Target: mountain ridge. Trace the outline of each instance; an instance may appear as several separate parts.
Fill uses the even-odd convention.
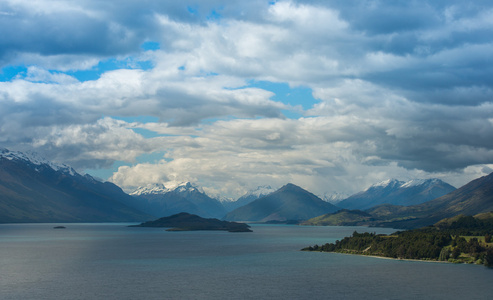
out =
[[[199,187],[189,182],[185,182],[173,188],[167,188],[161,184],[156,184],[138,188],[130,194],[136,201],[137,208],[156,217],[164,217],[173,215],[178,213],[185,212],[197,215],[206,218],[221,218],[226,214],[226,210],[223,205],[219,200],[210,197]]]
[[[377,183],[373,185],[361,192],[355,194],[337,203],[338,206],[347,209],[356,209],[365,210],[380,205],[387,204],[409,206],[423,203],[437,198],[455,190],[456,188],[445,182],[436,178],[430,179],[416,179],[405,182],[395,179],[391,179]]]
[[[252,221],[261,222],[276,221],[299,220],[304,220],[326,213],[335,211],[339,209],[335,206],[322,200],[313,194],[291,183],[290,182],[276,191],[258,199],[246,205],[236,209],[226,215],[223,219],[233,221]]]
[[[6,223],[31,222],[116,222],[149,220],[150,216],[130,206],[132,199],[118,187],[112,183],[99,181],[88,175],[82,175],[66,165],[59,165],[37,158],[31,159],[31,156],[18,152],[2,149],[0,157],[0,222]]]
[[[237,199],[238,200],[232,201],[222,202],[228,213],[238,208],[248,204],[258,199],[271,193],[277,191],[270,186],[258,186],[258,187],[249,191],[242,196]]]
[[[391,224],[397,225],[403,228],[411,226],[412,227],[433,224],[442,219],[449,218],[461,214],[472,216],[481,213],[485,213],[493,211],[493,173],[475,179],[456,190],[443,196],[421,204],[403,208],[402,207],[400,212],[393,216],[398,217],[405,215],[409,215],[416,216],[416,219],[393,222]]]
[[[342,210],[335,213],[322,215],[307,221],[303,224],[312,225],[325,225],[342,226],[347,225],[370,226],[375,226],[405,229],[412,229],[432,225],[441,220],[455,217],[459,215],[467,215],[472,216],[480,214],[486,214],[493,211],[493,173],[488,175],[478,178],[455,190],[443,196],[417,205],[407,206],[403,206],[388,204],[379,205],[363,211],[359,210]]]

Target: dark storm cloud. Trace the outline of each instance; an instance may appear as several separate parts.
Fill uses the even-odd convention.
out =
[[[138,50],[139,44],[143,42],[142,37],[117,25],[113,26],[105,20],[99,19],[80,12],[53,12],[42,14],[34,14],[24,11],[16,11],[9,15],[0,16],[0,26],[5,29],[0,37],[0,59],[22,53],[35,53],[48,56],[62,54],[80,54],[104,56],[116,55]]]
[[[190,1],[187,5],[173,1],[95,1],[87,0],[83,1],[61,3],[46,1],[37,1],[37,3],[9,1],[0,4],[0,26],[3,30],[0,36],[0,65],[8,65],[10,60],[23,53],[33,53],[45,56],[66,54],[87,55],[103,57],[136,53],[143,42],[148,40],[161,41],[164,33],[159,31],[156,21],[156,14],[165,15],[176,21],[191,23],[204,23],[212,12],[216,10],[225,15],[233,15],[240,18],[258,18],[258,9],[265,8],[269,4],[263,1],[256,1],[259,6],[245,3],[241,1],[235,4],[230,2],[226,7],[222,1]]]
[[[431,27],[439,23],[439,16],[435,8],[428,3],[420,1],[392,1],[384,3],[380,1],[344,1],[334,5],[342,5],[335,8],[341,9],[341,17],[348,20],[354,30],[362,31],[369,35],[375,35],[397,33],[409,32]]]
[[[389,120],[380,125],[388,128],[373,136],[375,148],[371,149],[365,148],[357,149],[366,156],[376,155],[388,162],[394,161],[404,167],[411,169],[415,168],[431,172],[438,172],[450,170],[460,170],[472,165],[493,162],[493,125],[490,118],[493,114],[493,105],[489,103],[478,107],[471,106],[453,107],[448,108],[438,107],[422,108],[413,112],[411,110],[399,112],[392,117],[388,115]]]
[[[489,1],[477,1],[471,2],[455,1],[308,1],[317,5],[329,7],[337,11],[341,20],[346,21],[349,26],[348,35],[353,37],[353,42],[339,47],[340,59],[349,63],[352,59],[359,64],[361,58],[369,54],[379,54],[383,67],[376,65],[363,68],[355,77],[392,89],[402,89],[405,95],[412,96],[411,100],[421,102],[434,102],[451,105],[463,104],[475,105],[489,101],[482,96],[459,99],[455,97],[428,97],[429,93],[453,94],[457,88],[482,88],[491,89],[493,85],[493,22],[493,9]],[[307,1],[297,1],[301,4]]]

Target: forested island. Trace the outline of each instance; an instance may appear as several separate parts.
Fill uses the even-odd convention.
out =
[[[129,227],[159,227],[170,228],[166,231],[186,231],[209,230],[219,230],[231,232],[251,232],[249,225],[242,223],[223,221],[213,218],[205,218],[192,214],[183,212],[168,217],[164,217],[153,221],[144,222],[139,225],[133,225]]]
[[[432,226],[406,231],[398,231],[390,235],[370,233],[359,233],[355,231],[351,237],[346,237],[333,243],[327,243],[321,246],[317,245],[306,247],[301,250],[306,251],[334,252],[385,257],[399,259],[405,259],[437,261],[456,263],[467,263],[482,264],[489,267],[493,267],[493,245],[492,241],[493,229],[493,212],[473,216],[461,216],[443,220]]]

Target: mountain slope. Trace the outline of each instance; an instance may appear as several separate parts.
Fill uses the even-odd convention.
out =
[[[420,204],[437,198],[447,194],[455,190],[455,188],[439,179],[417,180],[413,180],[405,182],[392,179],[374,185],[364,191],[351,196],[336,204],[340,207],[348,209],[358,209],[363,210],[380,205],[385,204],[399,205],[408,206]]]
[[[456,216],[460,214],[473,216],[472,215],[493,211],[493,172],[491,174],[474,180],[460,188],[448,194],[433,200],[417,205],[407,207],[387,205],[376,207],[366,211],[370,214],[381,219],[386,219],[380,225],[388,226],[396,228],[415,228],[434,224],[440,220]]]
[[[368,213],[358,210],[351,210],[343,209],[334,213],[332,213],[323,215],[313,218],[301,223],[301,225],[326,226],[357,226],[368,222],[373,220],[373,217]]]
[[[166,189],[163,185],[157,186],[149,186],[145,188],[140,188],[130,194],[135,197],[139,209],[156,217],[161,217],[170,216],[181,212],[185,212],[201,216],[207,218],[221,218],[226,214],[226,210],[219,201],[210,197],[198,188],[189,183],[185,183],[173,189]]]
[[[492,174],[474,180],[455,191],[429,202],[413,207],[413,209],[427,212],[428,216],[422,220],[428,223],[432,222],[434,223],[442,219],[451,217],[459,214],[472,215],[493,211],[493,172]]]
[[[306,220],[316,216],[336,211],[339,209],[335,206],[326,202],[309,192],[293,184],[287,184],[275,192],[254,201],[227,214],[224,219],[234,221],[259,221],[263,222],[275,220],[283,221],[288,220]]]
[[[235,201],[222,202],[228,212],[230,212],[238,208],[248,204],[275,191],[274,189],[269,186],[260,186],[255,189],[248,192],[244,195],[239,198]]]
[[[134,200],[119,188],[110,182],[103,183],[87,175],[80,175],[71,168],[65,165],[58,165],[24,153],[10,151],[6,149],[0,149],[0,222],[115,222],[148,220],[150,216],[125,204]]]

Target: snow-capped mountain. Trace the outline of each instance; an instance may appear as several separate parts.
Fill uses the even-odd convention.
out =
[[[137,199],[139,204],[138,208],[141,210],[157,217],[163,217],[172,215],[177,213],[184,212],[198,215],[202,217],[207,217],[222,218],[226,212],[225,208],[219,200],[211,198],[199,187],[189,182],[185,182],[173,188],[167,188],[162,184],[152,184],[145,187],[140,187],[129,194]]]
[[[137,189],[130,193],[131,196],[150,195],[157,194],[164,194],[170,191],[170,189],[166,188],[163,184],[153,183],[154,184],[149,184],[145,186],[137,188]]]
[[[132,207],[133,198],[126,194],[118,187],[112,183],[99,181],[88,175],[81,175],[69,166],[48,161],[33,153],[24,153],[0,148],[0,201],[0,222],[84,222],[139,221],[148,220],[150,216]]]
[[[239,198],[235,201],[225,202],[223,202],[223,204],[228,212],[229,212],[240,207],[248,204],[255,200],[268,195],[276,191],[276,189],[274,189],[270,186],[260,186],[255,189],[251,190],[244,195]]]
[[[325,201],[330,203],[335,204],[349,197],[348,196],[347,194],[346,194],[334,192],[335,193],[326,193],[321,197],[320,198]]]
[[[240,199],[243,198],[254,197],[259,198],[267,195],[271,193],[276,191],[276,189],[275,189],[270,186],[260,186],[255,189],[250,191],[246,194],[244,196],[240,197]]]
[[[183,193],[190,193],[194,192],[205,193],[202,189],[196,185],[189,182],[185,182],[178,185],[173,188],[167,188],[164,184],[160,183],[154,183],[139,187],[133,191],[128,194],[135,196],[154,194],[165,194],[170,192]]]
[[[401,186],[401,188],[408,188],[416,186],[428,186],[439,185],[444,183],[442,180],[435,178],[431,179],[414,179],[407,182],[404,182]]]
[[[186,182],[179,184],[174,190],[175,192],[180,193],[193,193],[195,192],[205,194],[205,193],[202,188],[190,182]]]
[[[47,166],[53,169],[53,170],[62,172],[73,176],[78,173],[71,167],[67,165],[55,163],[45,159],[34,152],[25,152],[27,153],[16,151],[11,151],[4,148],[0,148],[0,158],[7,159],[13,161],[18,161],[33,165],[39,167],[43,166]]]
[[[337,205],[343,208],[352,209],[359,209],[364,210],[382,204],[388,204],[408,206],[420,204],[442,196],[455,190],[455,187],[439,179],[415,179],[406,182],[393,179],[386,180],[375,184],[363,191],[353,195],[338,203]]]
[[[399,187],[405,183],[405,182],[397,180],[398,179],[388,179],[374,184],[365,190],[366,191],[371,189],[375,189],[381,187],[385,188],[394,187]]]

